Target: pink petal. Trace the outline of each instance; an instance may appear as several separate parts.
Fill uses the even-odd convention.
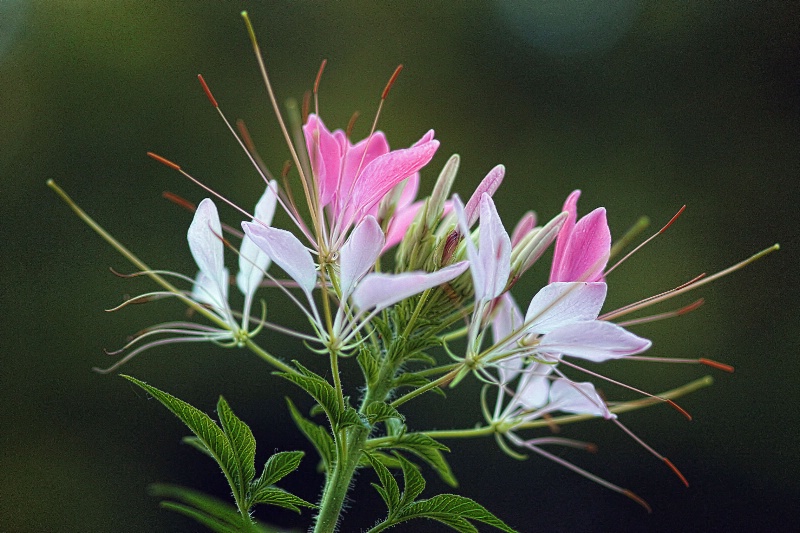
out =
[[[265,253],[289,275],[309,296],[316,284],[316,266],[310,253],[292,233],[285,230],[264,226],[258,223],[242,222],[242,226],[245,232],[261,250]]]
[[[350,147],[346,150],[341,178],[338,188],[338,196],[334,212],[335,216],[339,216],[340,211],[346,208],[349,204],[349,200],[368,165],[378,158],[390,153],[389,144],[384,134],[378,131],[371,136]]]
[[[597,416],[601,416],[607,419],[612,418],[617,416],[610,413],[605,403],[596,391],[593,384],[589,382],[576,383],[566,379],[558,379],[552,382],[550,389],[550,403],[553,407],[562,412],[578,414],[585,414]]]
[[[545,286],[535,295],[530,304],[526,316],[527,331],[534,334],[542,334],[547,333],[566,324],[579,321],[588,321],[596,319],[605,300],[607,289],[606,284],[597,282],[593,283],[582,282],[566,283],[557,282]]]
[[[554,252],[552,267],[551,271],[550,282],[557,281],[565,281],[563,280],[555,280],[553,274],[560,270],[564,256],[564,252],[577,220],[577,203],[581,193],[581,190],[575,190],[569,195],[564,204],[562,212],[567,212],[569,216],[563,225],[557,237]]]
[[[367,216],[352,232],[340,251],[340,262],[341,274],[340,279],[342,295],[342,299],[346,300],[358,281],[374,266],[384,246],[385,241],[382,229],[373,216]]]
[[[396,150],[375,159],[366,166],[354,185],[352,197],[348,201],[348,210],[352,212],[347,215],[357,219],[359,214],[365,213],[398,183],[412,175],[429,162],[438,148],[439,142],[434,139],[425,143],[406,149]]]
[[[222,284],[222,273],[224,269],[224,246],[222,240],[222,230],[217,208],[211,199],[206,198],[200,202],[195,212],[194,217],[187,233],[187,238],[192,255],[200,270],[202,272],[216,283],[227,285],[227,280]]]
[[[384,251],[399,243],[403,238],[408,229],[421,208],[425,205],[425,201],[420,201],[414,203],[395,213],[391,220],[387,229],[386,238],[386,242],[384,246]]]
[[[334,135],[329,132],[318,116],[311,114],[303,128],[307,148],[313,172],[316,178],[319,189],[318,193],[321,207],[327,205],[332,201],[339,185],[343,154],[340,144]]]
[[[608,260],[611,246],[611,238],[604,208],[598,208],[579,220],[574,228],[564,248],[558,268],[553,268],[551,272],[551,281],[602,281],[602,275]]]
[[[463,273],[468,267],[468,261],[462,261],[431,273],[421,272],[412,272],[397,274],[391,274],[373,273],[366,276],[358,285],[352,295],[352,301],[358,309],[364,310],[374,308],[380,310],[388,307],[404,299],[454,279]]]
[[[502,182],[505,172],[505,167],[502,165],[497,165],[485,177],[478,186],[464,208],[467,220],[467,227],[471,228],[478,219],[479,211],[479,205],[483,194],[488,194],[491,198]]]
[[[581,322],[575,322],[561,326],[544,335],[536,349],[541,352],[545,353],[566,355],[580,358],[595,362],[601,362],[611,359],[616,359],[646,351],[651,345],[651,341],[637,336],[621,327],[610,322],[595,320]]]
[[[519,221],[513,230],[511,238],[512,247],[516,247],[522,240],[529,233],[535,228],[537,220],[536,214],[532,211],[528,211]]]

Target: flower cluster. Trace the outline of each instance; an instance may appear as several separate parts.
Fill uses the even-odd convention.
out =
[[[328,418],[329,430],[303,419],[290,404],[294,421],[318,449],[327,473],[316,531],[334,531],[355,469],[370,463],[379,475],[391,516],[374,532],[406,519],[394,506],[422,503],[391,498],[398,489],[386,467],[401,467],[405,478],[415,478],[401,452],[412,452],[433,466],[446,481],[454,481],[435,438],[493,435],[505,453],[518,458],[530,450],[647,506],[641,498],[545,450],[548,444],[591,449],[593,445],[551,435],[524,437],[521,432],[558,425],[562,415],[605,418],[634,439],[687,483],[680,471],[619,421],[619,411],[664,401],[688,416],[672,399],[675,394],[654,395],[616,381],[584,365],[622,359],[668,363],[699,363],[730,372],[729,366],[706,359],[680,359],[643,356],[652,343],[627,329],[640,323],[677,316],[700,307],[702,299],[674,311],[618,322],[619,318],[697,288],[777,249],[777,245],[712,276],[699,276],[676,288],[603,314],[608,288],[606,278],[617,265],[672,224],[675,218],[610,268],[609,263],[615,253],[604,207],[578,218],[579,190],[570,193],[557,216],[540,225],[532,211],[523,215],[509,236],[493,199],[506,174],[502,164],[491,169],[465,203],[452,191],[461,158],[454,154],[445,164],[427,197],[417,198],[422,172],[440,147],[432,129],[410,147],[391,150],[386,134],[373,128],[363,140],[353,142],[348,131],[327,129],[316,109],[291,134],[277,113],[296,172],[294,180],[286,172],[282,186],[264,169],[246,130],[236,137],[264,181],[265,190],[252,213],[232,204],[174,163],[153,153],[149,155],[213,193],[196,205],[181,199],[177,201],[195,212],[186,237],[198,270],[195,277],[150,269],[77,207],[55,184],[50,184],[83,219],[140,269],[164,289],[130,299],[124,305],[167,297],[178,298],[209,323],[186,320],[159,324],[144,330],[114,355],[124,354],[106,373],[151,348],[171,343],[202,342],[249,349],[310,395]],[[486,425],[477,428],[413,432],[398,407],[431,390],[456,386],[470,376],[484,384],[481,400]],[[290,364],[256,342],[264,329],[302,339],[316,355]],[[531,296],[524,315],[511,293],[518,280],[552,248],[548,283]],[[307,318],[308,327],[297,329],[273,320],[266,303],[275,295],[266,290],[281,291]],[[254,480],[230,480],[244,521],[249,521],[248,509],[268,492],[271,477]],[[360,366],[366,382],[347,395],[339,373],[339,360],[351,356]],[[607,401],[596,386],[600,380],[643,394],[645,401],[621,403]],[[227,202],[245,216],[239,227],[222,224],[215,201]],[[249,20],[245,17],[273,107],[278,109]],[[226,247],[238,255],[238,271],[234,277],[225,265]],[[272,224],[279,205],[293,225],[292,231]],[[305,366],[328,363],[331,383]],[[231,131],[235,133],[201,76],[202,88]],[[231,441],[235,451],[252,462],[254,450]],[[299,209],[293,189],[302,188],[306,208]],[[220,436],[200,446],[209,452],[222,441]],[[158,398],[172,409],[178,400],[167,395]],[[197,416],[186,422],[201,440],[205,433],[194,429]],[[458,510],[465,500],[445,494]],[[399,68],[381,95],[382,106]],[[228,294],[234,284],[242,297]],[[487,404],[489,395],[497,397],[493,408]],[[173,285],[174,280],[187,284],[184,290]],[[360,394],[358,408],[349,403]]]

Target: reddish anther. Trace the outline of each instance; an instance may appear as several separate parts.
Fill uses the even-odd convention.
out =
[[[353,111],[355,112],[352,114],[345,131],[348,138],[350,138],[356,122],[360,115],[361,114],[357,111]]]
[[[700,298],[694,302],[680,309],[675,312],[677,316],[685,314],[695,310],[700,307],[704,304],[704,299]]]
[[[686,205],[683,205],[679,210],[670,220],[666,225],[659,230],[658,234],[660,234],[667,230],[677,219],[683,212],[686,209]]]
[[[395,81],[404,67],[401,63],[396,69],[391,77],[388,82],[382,93],[381,100],[385,100],[386,99],[391,88]]]
[[[666,457],[662,457],[662,461],[675,473],[686,487],[689,487],[689,482],[676,466],[668,459]]]
[[[303,97],[301,111],[302,124],[307,124],[310,111],[311,91],[305,91]]]
[[[318,90],[321,79],[321,77],[325,68],[327,61],[327,59],[323,59],[323,60],[318,71],[315,81],[313,91],[314,94],[318,94]]]
[[[704,358],[700,358],[698,361],[702,364],[720,370],[730,373],[733,373],[735,370],[733,366],[729,365],[709,359]]]
[[[669,405],[675,409],[688,419],[690,421],[692,420],[692,416],[684,409],[677,404],[677,403],[670,399],[665,400]]]
[[[165,158],[159,155],[152,152],[147,152],[147,155],[157,161],[175,170],[180,171],[182,170],[180,166]]]
[[[214,97],[204,79],[202,75],[198,73],[198,79],[207,97],[211,103],[215,108],[219,107]]]
[[[162,192],[162,197],[171,202],[191,212],[196,212],[196,205],[188,200],[178,195],[168,191]]]
[[[640,505],[650,514],[652,514],[652,510],[649,504],[643,499],[631,491],[626,489],[622,490],[622,494],[623,494],[631,499]]]

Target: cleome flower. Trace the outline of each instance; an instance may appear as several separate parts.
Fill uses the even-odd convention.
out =
[[[187,239],[191,253],[198,267],[194,280],[178,273],[160,271],[156,273],[192,282],[192,290],[180,292],[160,291],[137,296],[122,304],[118,309],[130,303],[166,297],[178,297],[202,312],[214,322],[214,326],[185,321],[162,323],[148,328],[137,334],[124,348],[108,353],[114,356],[128,351],[124,357],[102,372],[111,372],[140,353],[157,346],[186,342],[212,342],[225,346],[242,346],[248,339],[257,334],[265,323],[262,318],[255,329],[251,329],[251,309],[254,296],[263,279],[270,262],[269,257],[258,249],[249,237],[243,236],[239,252],[239,268],[236,280],[237,286],[244,297],[242,312],[234,312],[229,304],[229,271],[224,265],[224,240],[222,226],[216,206],[211,199],[206,198],[198,205],[187,233]],[[277,184],[271,181],[256,205],[254,216],[261,224],[270,224],[275,211],[277,195]]]

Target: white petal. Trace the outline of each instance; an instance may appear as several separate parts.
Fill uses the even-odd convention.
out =
[[[543,365],[539,363],[535,363],[524,371],[520,380],[514,399],[516,403],[526,409],[532,410],[537,409],[543,406],[547,403],[550,389],[550,380],[548,376],[552,371],[554,365]]]
[[[519,309],[511,294],[507,292],[499,299],[493,315],[491,324],[493,339],[493,343],[497,345],[507,338],[513,333],[519,329],[523,322],[523,318]],[[518,374],[521,367],[522,361],[522,357],[511,357],[497,362],[501,383],[507,383],[515,378]],[[497,349],[501,351],[513,346],[514,341],[502,346],[497,346]]]
[[[609,322],[596,320],[567,324],[552,330],[541,338],[537,351],[547,353],[568,355],[596,362],[601,362],[611,359],[616,359],[646,351],[651,345],[651,341],[637,336],[621,327]]]
[[[492,199],[488,194],[484,193],[481,198],[480,205],[480,228],[478,253],[484,278],[484,286],[475,288],[475,296],[477,300],[492,300],[504,292],[510,274],[511,240],[503,225]]]
[[[187,238],[191,252],[200,270],[208,277],[217,282],[221,281],[221,273],[224,268],[224,246],[222,240],[222,230],[216,206],[210,199],[206,198],[198,205],[192,222],[187,233]]]
[[[285,230],[263,226],[257,223],[243,222],[242,226],[245,232],[263,252],[267,254],[271,260],[280,266],[309,296],[316,284],[316,266],[310,253],[292,233]]]
[[[537,334],[546,333],[562,325],[577,321],[584,321],[596,319],[605,300],[607,288],[606,283],[596,282],[555,282],[544,287],[533,297],[526,314],[527,329],[530,333]]]
[[[247,298],[251,298],[263,279],[264,273],[270,264],[270,258],[256,246],[250,237],[244,235],[239,252],[239,271],[237,275],[237,285],[239,289]],[[273,180],[267,187],[264,193],[256,205],[254,215],[255,219],[266,225],[271,225],[276,207],[277,199],[277,183]]]
[[[227,296],[228,283],[220,284],[219,280],[212,279],[201,271],[196,276],[192,289],[191,298],[197,302],[210,305],[225,317],[224,311],[227,307]],[[228,270],[224,268],[221,274],[223,278],[227,280],[228,276]]]
[[[610,413],[605,403],[596,391],[592,383],[588,382],[577,383],[566,379],[557,379],[552,384],[550,388],[550,402],[553,408],[566,413],[583,414],[587,414],[607,418],[614,418],[617,416]]]
[[[485,286],[486,273],[484,267],[472,238],[467,221],[463,205],[458,195],[453,195],[452,203],[459,230],[465,242],[466,251],[470,266],[470,271],[473,281],[473,285],[475,289],[475,296],[476,300],[480,300],[479,289]]]
[[[452,280],[462,274],[468,267],[468,261],[463,261],[431,273],[421,272],[412,272],[397,274],[389,274],[373,273],[366,276],[358,285],[352,295],[352,300],[356,307],[362,310],[373,308],[380,310],[390,306],[404,299]]]
[[[374,217],[370,215],[364,218],[362,222],[354,229],[340,251],[341,283],[342,298],[346,300],[358,281],[374,266],[385,243],[385,238],[382,230]]]

